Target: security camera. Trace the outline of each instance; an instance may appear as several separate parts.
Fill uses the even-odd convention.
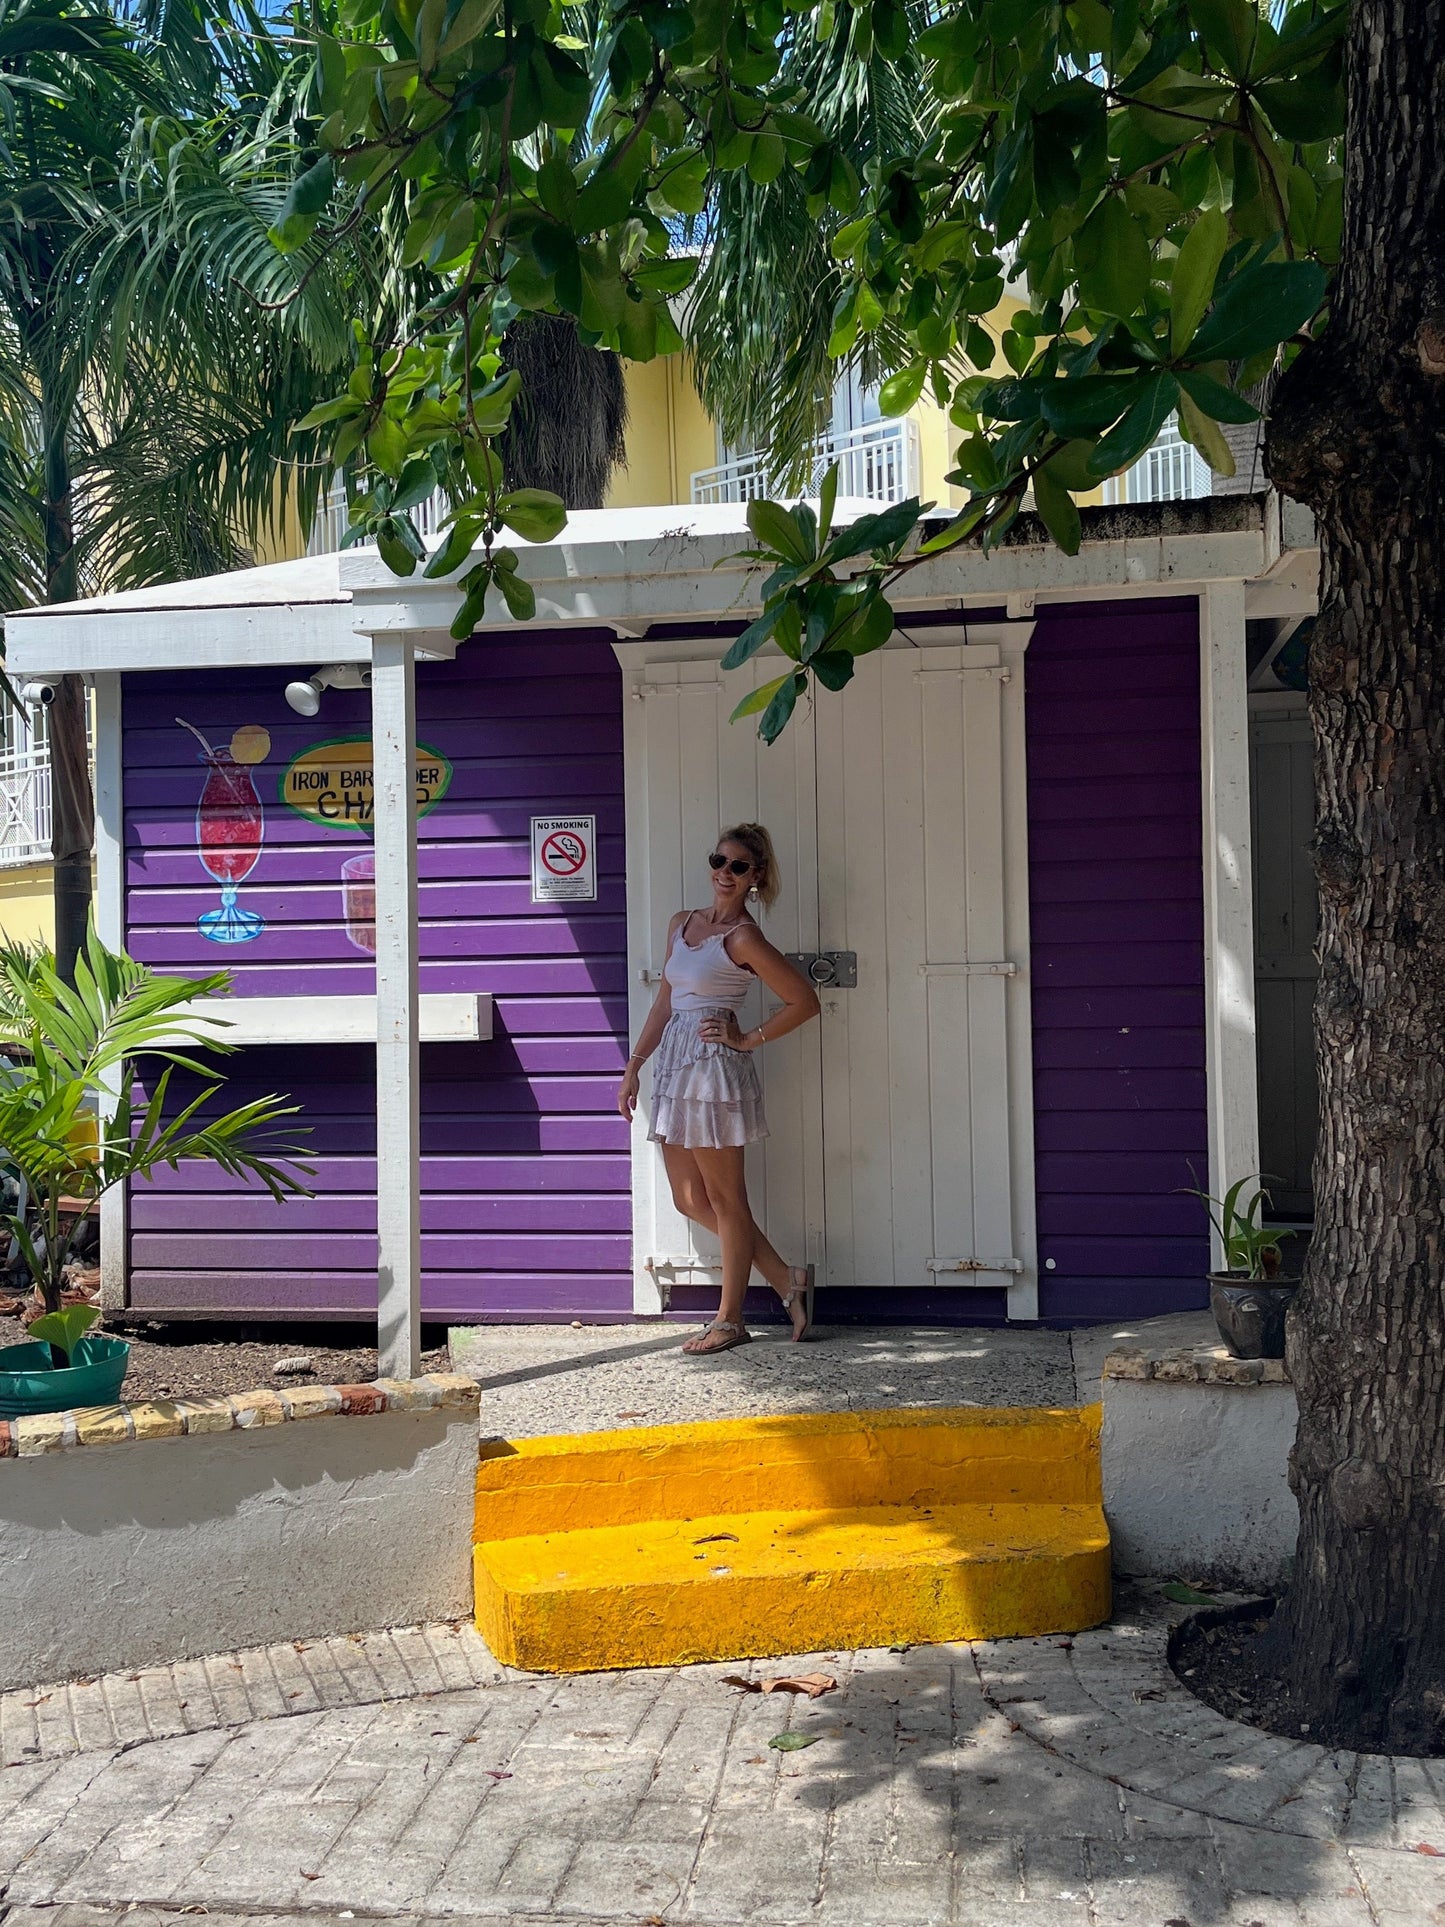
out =
[[[25,706],[32,709],[49,708],[56,699],[58,688],[56,682],[41,680],[24,682],[20,689],[20,697]]]
[[[288,683],[285,688],[285,699],[291,708],[304,717],[313,717],[319,712],[321,694],[326,688],[362,689],[371,687],[371,670],[367,667],[356,664],[337,664],[321,668],[309,678]]]

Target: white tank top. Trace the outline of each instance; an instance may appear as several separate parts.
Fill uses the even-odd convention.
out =
[[[754,982],[754,973],[732,961],[726,949],[726,936],[741,925],[742,919],[714,933],[693,947],[683,940],[690,915],[676,931],[664,968],[664,977],[671,989],[671,1011],[686,1013],[721,1007],[737,1010]]]

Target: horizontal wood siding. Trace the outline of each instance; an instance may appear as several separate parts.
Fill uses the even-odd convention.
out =
[[[419,740],[452,761],[450,793],[420,824],[421,989],[492,994],[495,1034],[488,1043],[423,1046],[423,1312],[429,1319],[625,1319],[631,1308],[628,1132],[613,1107],[626,1041],[620,672],[607,637],[535,637],[513,644],[472,642],[452,664],[422,665],[418,677]],[[371,848],[363,833],[318,827],[279,803],[280,772],[306,746],[370,730],[365,694],[328,691],[316,719],[298,718],[283,702],[284,671],[127,678],[124,701],[128,934],[135,956],[187,974],[232,969],[238,996],[371,992],[375,968],[343,928],[340,863]],[[375,1305],[375,1100],[370,1047],[317,1045],[295,1049],[253,1048],[232,1061],[225,1102],[275,1090],[294,1095],[310,1134],[316,1198],[282,1204],[199,1166],[136,1188],[131,1211],[132,1300],[142,1310],[251,1316],[372,1315]],[[272,751],[255,772],[266,815],[263,850],[238,899],[267,920],[255,942],[221,946],[200,935],[195,921],[221,893],[197,861],[196,807],[206,771],[179,714],[219,748],[242,723],[267,727]],[[595,813],[599,840],[599,900],[570,907],[531,904],[530,816]]]
[[[1053,1321],[1130,1318],[1203,1305],[1208,1254],[1202,1207],[1182,1192],[1206,1173],[1198,622],[1192,598],[1043,610],[1026,657],[1037,1184],[1042,1316]]]

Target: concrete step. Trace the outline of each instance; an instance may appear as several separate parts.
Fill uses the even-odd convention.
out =
[[[1101,1407],[1084,1408],[964,1407],[789,1415],[482,1443],[477,1489],[476,1540],[715,1513],[941,1503],[1100,1503],[1099,1434]]]
[[[477,1627],[497,1657],[511,1664],[562,1672],[757,1656],[830,1646],[864,1646],[1079,1630],[1109,1612],[1109,1538],[1101,1507],[1098,1409],[968,1408],[798,1415],[483,1444],[478,1476],[475,1567]]]
[[[651,1666],[812,1650],[1068,1632],[1098,1623],[1110,1612],[1110,1537],[1099,1505],[965,1504],[925,1508],[889,1506],[721,1514],[490,1540],[476,1547],[477,1627],[494,1654],[507,1663],[554,1673]]]

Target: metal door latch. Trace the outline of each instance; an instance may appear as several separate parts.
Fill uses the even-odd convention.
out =
[[[789,961],[818,988],[852,988],[857,986],[857,954],[851,950],[820,952],[787,953]]]

